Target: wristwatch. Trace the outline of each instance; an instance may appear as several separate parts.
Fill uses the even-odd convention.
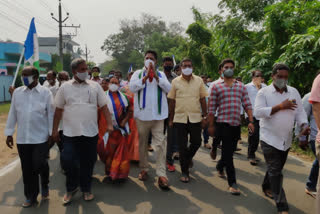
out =
[[[206,120],[207,118],[207,116],[202,116],[202,119]]]
[[[254,122],[253,121],[249,121],[249,123],[254,124]]]

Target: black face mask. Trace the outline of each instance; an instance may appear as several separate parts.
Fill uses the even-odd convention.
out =
[[[170,72],[173,68],[173,66],[164,66],[164,71]]]

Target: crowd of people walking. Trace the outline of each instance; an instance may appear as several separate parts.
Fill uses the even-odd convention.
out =
[[[238,142],[241,138],[241,125],[246,124],[248,129],[248,145],[247,158],[251,165],[261,164],[255,156],[260,143],[267,167],[265,176],[261,183],[265,196],[274,199],[278,213],[288,213],[289,208],[284,189],[282,171],[285,165],[292,142],[294,130],[299,142],[300,147],[304,149],[310,145],[317,158],[314,162],[306,186],[306,193],[313,197],[317,196],[317,184],[319,169],[319,157],[320,135],[317,127],[320,127],[320,76],[316,77],[311,92],[301,99],[299,92],[288,84],[290,69],[286,64],[276,64],[272,70],[272,84],[264,84],[263,73],[257,69],[251,72],[252,81],[245,85],[235,75],[236,63],[231,59],[224,59],[216,70],[220,77],[214,82],[206,76],[197,76],[191,59],[185,58],[177,66],[171,56],[160,59],[155,51],[147,50],[144,56],[144,65],[142,69],[129,72],[126,81],[122,77],[122,73],[117,70],[111,70],[106,78],[102,78],[99,66],[89,70],[85,60],[78,58],[71,61],[72,79],[67,72],[48,72],[46,82],[41,86],[39,82],[39,71],[34,67],[25,67],[22,72],[22,81],[24,85],[18,88],[10,88],[12,100],[5,131],[7,145],[12,148],[14,143],[13,136],[17,124],[17,135],[16,142],[21,163],[24,187],[25,201],[21,206],[29,207],[36,203],[39,192],[44,200],[49,198],[49,166],[48,161],[50,148],[57,144],[60,152],[60,164],[66,178],[66,192],[63,198],[63,204],[70,204],[75,194],[80,190],[86,202],[95,199],[91,190],[93,170],[98,157],[105,167],[105,178],[111,182],[123,182],[128,178],[130,170],[130,161],[139,162],[140,173],[136,176],[143,182],[150,178],[149,169],[148,152],[153,149],[156,156],[156,173],[159,187],[166,192],[171,188],[166,173],[175,171],[174,158],[180,161],[181,172],[180,181],[186,183],[190,182],[190,170],[193,166],[193,159],[204,140],[204,147],[210,150],[210,157],[215,160],[217,156],[217,148],[221,148],[221,155],[216,167],[218,176],[227,180],[231,195],[240,195],[233,158]],[[209,136],[213,138],[211,146],[209,143]],[[159,67],[161,60],[163,70]]]

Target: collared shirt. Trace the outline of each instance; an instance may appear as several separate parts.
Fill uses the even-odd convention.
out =
[[[214,85],[218,83],[224,82],[224,79],[220,77],[218,77],[220,78],[214,81],[209,85],[208,92],[210,95],[213,85]]]
[[[63,129],[64,135],[69,137],[82,136],[92,137],[98,134],[97,111],[97,107],[104,107],[107,103],[106,95],[103,90],[101,86],[96,82],[89,80],[87,80],[81,83],[77,82],[74,78],[61,86],[55,98],[55,103],[57,108],[64,109],[63,116]]]
[[[178,77],[175,73],[171,72],[170,73],[168,77],[167,75],[167,79],[171,84],[173,80],[177,77]]]
[[[220,77],[219,78],[211,83],[208,88],[208,93],[210,96],[211,92],[213,85],[224,81],[224,79]],[[216,111],[215,117],[217,117],[218,113],[218,108]],[[207,98],[207,102],[208,104],[208,100]]]
[[[99,79],[94,79],[96,78],[92,77],[91,80],[98,83],[99,84],[101,84],[103,80],[104,79],[99,77]]]
[[[311,132],[309,136],[309,141],[315,141],[318,130],[314,116],[313,117],[312,105],[309,101],[309,100],[311,93],[312,92],[310,92],[303,97],[302,102],[303,106],[309,120],[309,125],[311,129]],[[295,133],[297,137],[302,129],[298,126],[296,126]]]
[[[43,84],[44,87],[48,88],[51,92],[54,98],[59,88],[59,83],[56,79],[55,84],[54,86],[50,85],[48,81],[46,80]]]
[[[139,119],[143,121],[162,120],[166,119],[168,116],[168,106],[166,94],[170,91],[171,85],[167,79],[165,74],[160,71],[159,80],[159,84],[154,77],[151,83],[148,78],[145,83],[142,82],[143,77],[143,73],[146,74],[146,70],[139,70],[135,71],[129,83],[129,87],[130,91],[134,93],[134,117]],[[162,90],[161,99],[161,112],[159,115],[158,108],[158,85]],[[146,88],[145,100],[146,104],[145,108],[143,108],[143,102],[144,88]],[[140,92],[140,104],[138,98]]]
[[[14,91],[11,103],[11,105],[5,130],[5,136],[12,136],[15,131],[15,126],[17,123],[17,144],[38,144],[46,142],[48,138],[52,131],[53,117],[54,110],[53,109],[53,98],[51,92],[47,88],[42,86],[39,84],[30,90],[28,87],[24,86],[18,88]]]
[[[254,108],[256,96],[257,96],[259,90],[265,87],[268,86],[263,83],[261,83],[261,87],[262,88],[258,89],[256,86],[253,82],[251,82],[245,85],[247,90],[250,101],[253,108]]]
[[[178,77],[172,81],[172,87],[168,95],[168,99],[175,99],[175,106],[174,123],[183,123],[187,124],[188,120],[192,123],[198,123],[202,120],[200,99],[208,96],[207,90],[203,82],[202,78],[201,78],[193,74],[189,82],[181,76]]]
[[[314,81],[313,84],[310,97],[309,100],[309,102],[313,103],[316,102],[320,102],[320,75],[318,75]],[[316,139],[319,144],[320,142],[320,131],[318,128],[318,133]]]
[[[235,81],[231,87],[227,86],[224,82],[221,82],[213,85],[209,98],[208,108],[209,110],[209,114],[214,115],[218,108],[217,122],[227,123],[232,126],[239,126],[241,122],[241,106],[243,106],[245,110],[251,110],[252,108],[248,95],[245,85],[238,81]]]
[[[295,121],[296,121],[299,127],[303,124],[308,124],[307,116],[304,110],[299,92],[293,87],[287,86],[287,92],[281,93],[277,91],[273,84],[272,84],[260,90],[259,91],[255,101],[254,115],[260,122],[260,139],[266,143],[274,147],[279,150],[285,151],[289,149],[292,143],[292,134]],[[295,110],[281,110],[271,116],[272,108],[287,99],[292,100],[296,99],[297,107]]]

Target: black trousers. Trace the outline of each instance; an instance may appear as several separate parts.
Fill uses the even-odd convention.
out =
[[[220,135],[216,132],[215,132],[212,142],[212,146],[214,150],[215,148],[215,151],[220,144],[222,140]],[[216,123],[217,118],[216,116],[214,120],[215,122],[215,128],[217,125],[217,121]]]
[[[253,134],[248,136],[248,158],[250,159],[254,159],[256,158],[255,153],[257,151],[260,139],[259,134],[260,127],[259,124],[259,120],[256,120],[256,118],[254,118],[254,132]]]
[[[201,123],[190,123],[189,120],[187,124],[181,123],[174,123],[174,127],[176,132],[177,140],[179,149],[180,163],[182,174],[189,176],[189,165],[197,151],[200,148],[202,140],[201,137]],[[190,146],[188,146],[188,134],[190,134]]]
[[[282,170],[286,162],[288,154],[290,149],[286,151],[279,150],[269,145],[262,141],[261,142],[261,147],[264,154],[265,159],[267,166],[267,171],[262,185],[262,189],[265,190],[271,190],[278,210],[279,212],[284,211],[288,211],[289,209],[285,193],[282,187],[283,185],[283,179]]]
[[[74,190],[80,185],[81,191],[84,192],[90,192],[91,188],[92,176],[95,163],[97,159],[97,147],[98,135],[91,137],[82,136],[76,137],[68,137],[64,135],[63,138],[63,145],[64,147],[61,156],[62,164],[66,174],[66,188],[68,193]]]
[[[24,193],[27,200],[36,201],[39,193],[39,174],[41,178],[41,189],[44,193],[48,191],[49,177],[49,167],[47,159],[49,150],[48,143],[47,142],[39,144],[17,144],[18,151],[21,162],[22,173],[24,186]]]
[[[222,143],[221,158],[218,162],[217,166],[216,167],[218,171],[222,172],[224,169],[226,166],[227,178],[229,186],[231,186],[236,183],[236,175],[233,160],[233,154],[236,149],[239,136],[239,126],[230,126],[229,124],[225,123],[217,123],[215,133],[216,131],[217,136],[221,139]]]
[[[167,133],[167,148],[166,157],[167,163],[171,164],[172,166],[174,163],[174,161],[172,157],[174,152],[176,152],[178,151],[178,147],[177,142],[175,128],[173,127],[169,127],[168,123],[169,121],[170,120],[166,119],[164,125],[165,123],[165,130]]]

